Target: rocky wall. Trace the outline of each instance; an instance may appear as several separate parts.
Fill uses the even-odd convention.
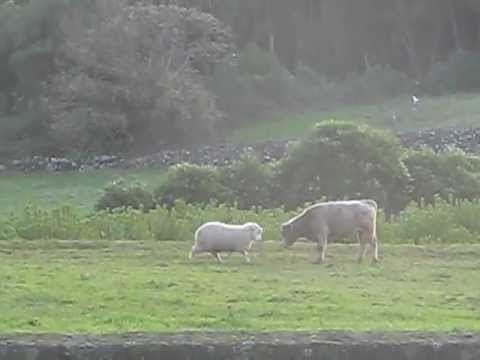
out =
[[[8,161],[0,163],[0,171],[35,171],[39,170],[56,171],[81,171],[91,169],[110,168],[164,167],[183,162],[188,162],[201,165],[225,165],[239,159],[244,152],[253,152],[259,155],[263,162],[267,162],[280,159],[286,155],[288,147],[298,141],[298,138],[289,140],[275,140],[249,144],[222,144],[202,146],[189,149],[164,149],[156,153],[140,157],[130,158],[114,155],[101,155],[77,160],[55,157],[44,157],[36,156],[28,158]],[[438,151],[444,150],[449,146],[455,146],[471,153],[480,153],[480,128],[442,128],[438,129],[429,129],[400,133],[396,134],[405,147],[415,148],[426,146]]]
[[[292,332],[254,334],[238,333],[211,333],[151,334],[133,334],[98,336],[26,335],[0,336],[0,360],[162,360],[295,360],[305,359],[338,360],[480,360],[480,334],[391,333],[389,334],[375,333],[323,332],[318,333]]]

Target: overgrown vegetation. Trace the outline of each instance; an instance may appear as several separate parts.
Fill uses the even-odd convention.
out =
[[[78,209],[68,205],[50,210],[41,209],[37,206],[29,205],[22,211],[0,218],[0,240],[26,239],[31,240],[49,239],[74,240],[159,240],[192,241],[194,232],[198,226],[207,221],[223,221],[229,223],[242,223],[254,221],[264,227],[264,240],[280,240],[280,224],[295,215],[301,208],[288,211],[283,208],[267,209],[243,210],[227,205],[207,205],[201,206],[190,204],[178,200],[168,208],[159,207],[146,213],[141,210],[130,208],[111,211],[101,211],[86,215]],[[480,202],[457,201],[454,205],[437,197],[435,205],[422,206],[412,203],[391,220],[387,222],[382,211],[378,220],[379,236],[380,242],[389,244],[476,243],[480,242],[480,227],[477,219],[480,208]],[[354,239],[344,239],[346,243]]]

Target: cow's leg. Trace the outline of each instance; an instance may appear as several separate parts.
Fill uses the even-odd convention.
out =
[[[365,236],[363,232],[361,232],[359,236],[359,249],[357,261],[360,263],[363,261],[363,256],[364,258],[367,249],[366,248],[367,242],[365,238]]]
[[[318,256],[316,260],[315,259],[315,263],[319,264],[323,264],[325,261],[326,254],[327,248],[327,236],[324,234],[319,234],[317,240],[317,244]]]
[[[223,263],[223,260],[218,252],[211,252],[212,255],[216,258],[219,263]]]
[[[245,259],[247,263],[250,263],[250,259],[248,255],[248,251],[246,250],[244,250],[243,253]]]
[[[366,246],[367,244],[371,246],[372,250],[372,261],[374,262],[378,262],[378,245],[376,236],[375,231],[371,229],[367,229],[367,230],[362,231],[360,243],[360,250],[361,254],[359,254],[359,262],[361,262],[361,260],[365,254],[366,250]]]

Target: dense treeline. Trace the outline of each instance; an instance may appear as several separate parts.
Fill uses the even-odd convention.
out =
[[[303,0],[299,1],[279,0],[158,0],[164,3],[180,3],[185,6],[196,6],[217,16],[226,23],[231,24],[240,47],[252,41],[275,52],[282,62],[292,70],[301,62],[305,62],[322,73],[341,75],[354,71],[360,71],[370,64],[387,64],[420,78],[436,62],[447,57],[450,53],[459,50],[480,50],[480,3],[475,0],[320,0]]]
[[[434,92],[479,89],[480,5],[474,0],[366,0],[361,2],[352,0],[152,0],[148,1],[124,0],[41,0],[0,0],[0,156],[36,153],[48,155],[66,153],[148,151],[165,142],[179,144],[217,140],[224,131],[260,114],[284,108],[306,107],[312,104],[371,100],[380,95],[395,95],[414,86],[403,74],[426,85]]]

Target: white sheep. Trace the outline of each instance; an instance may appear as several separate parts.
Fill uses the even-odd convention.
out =
[[[238,252],[243,254],[247,262],[250,262],[248,252],[256,241],[261,241],[263,230],[261,226],[256,223],[250,222],[240,225],[227,224],[220,222],[207,222],[199,227],[195,233],[195,242],[188,257],[191,259],[197,254],[204,252],[210,252],[221,264],[223,261],[219,252]]]

